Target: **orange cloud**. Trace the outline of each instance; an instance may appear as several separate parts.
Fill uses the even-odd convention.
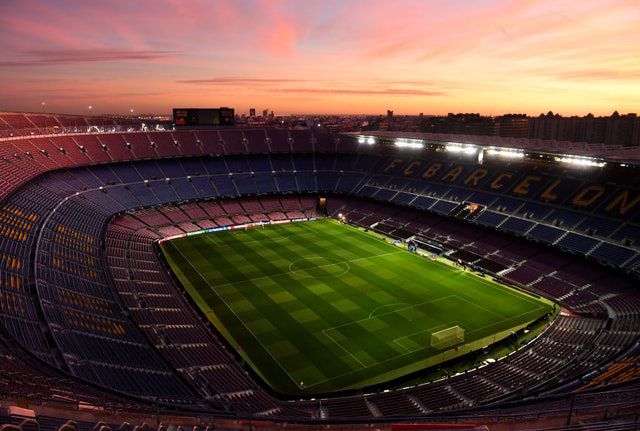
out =
[[[8,85],[0,86],[2,109],[39,110],[44,98],[50,108],[62,112],[85,112],[88,100],[102,112],[126,112],[130,109],[166,112],[176,103],[195,106],[217,104],[235,106],[240,112],[250,107],[266,106],[279,112],[352,112],[379,113],[392,106],[397,113],[439,113],[467,111],[494,114],[513,111],[535,114],[552,110],[567,114],[593,112],[597,114],[640,109],[640,70],[636,61],[640,56],[640,10],[637,0],[450,0],[446,2],[361,0],[243,0],[191,0],[140,0],[118,10],[108,3],[73,0],[1,0],[0,5],[0,80]]]

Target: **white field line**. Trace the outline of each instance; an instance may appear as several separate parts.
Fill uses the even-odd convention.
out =
[[[405,349],[409,353],[411,353],[419,351],[424,348],[422,348],[411,350],[404,346],[397,340],[401,340],[407,338],[427,332],[431,333],[434,329],[442,327],[445,329],[452,326],[456,325],[461,326],[458,321],[454,321],[443,324],[437,325],[427,329],[410,334],[392,340],[401,347]]]
[[[300,276],[304,278],[305,276],[304,272],[314,269],[334,265],[341,266],[342,264],[346,265],[346,269],[343,269],[343,272],[335,274],[330,274],[326,276],[311,275],[307,275],[307,278],[323,279],[330,278],[334,278],[342,276],[350,272],[351,267],[347,262],[337,258],[326,258],[318,256],[318,257],[296,259],[289,264],[289,273]],[[321,265],[317,265],[311,268],[294,270],[293,268],[297,262],[312,260],[313,259],[322,259],[326,261],[334,260],[337,262],[330,262],[326,264]]]
[[[421,306],[427,304],[444,300],[453,297],[457,297],[457,295],[450,295],[442,297],[436,299],[419,303],[418,304],[408,305],[399,309],[393,310],[376,316],[373,318],[377,318],[388,315],[407,310],[413,308]],[[359,323],[370,319],[372,317],[367,317],[360,319],[356,320],[329,328],[324,329],[327,331],[330,331],[336,329],[346,326]]]
[[[239,280],[231,282],[216,285],[215,288],[220,288],[238,284],[243,283],[250,282],[263,279],[268,278],[276,277],[285,275],[290,276],[295,273],[288,270],[286,271],[264,275],[248,279]],[[353,259],[349,260],[340,260],[340,262],[348,264],[353,262],[377,258],[395,254],[402,251],[396,251],[377,255],[358,258]],[[313,268],[321,268],[327,266],[336,265],[336,262],[322,265],[318,265]],[[309,256],[309,258],[318,257],[314,255],[315,256]]]
[[[229,231],[213,232],[206,236],[214,236],[221,233],[229,232],[233,235],[234,239],[233,241],[227,242],[220,240],[222,243],[221,247],[231,244],[240,242],[244,244],[247,243],[255,243],[278,242],[282,242],[300,237],[304,237],[312,235],[318,233],[314,232],[304,232],[297,234],[285,235],[281,235],[272,237],[266,236],[265,238],[255,239],[249,239],[245,240],[241,238],[244,236],[245,230],[233,230]],[[277,226],[270,226],[270,229],[276,230]]]
[[[501,315],[484,307],[469,300],[459,295],[455,295],[457,298],[469,304],[497,317],[501,319],[507,319],[507,317]]]
[[[246,324],[229,305],[226,301],[210,284],[207,280],[198,270],[184,254],[180,248],[176,247],[180,253],[183,257],[189,264],[207,284],[212,291],[222,300],[225,305],[234,315],[242,324],[245,328],[254,338],[259,344],[271,357],[280,367],[292,381],[297,387],[301,388],[293,377],[289,373],[288,371],[264,345],[258,337],[250,330]]]
[[[413,352],[410,349],[398,342],[398,339],[394,339],[393,342],[397,344],[400,347],[405,350],[407,354]]]
[[[223,247],[223,244],[216,238],[214,238],[214,235],[210,235],[205,234],[205,238],[206,238],[217,247]]]
[[[323,330],[322,329],[322,333],[326,336],[334,343],[350,356],[362,366],[362,369],[366,367],[364,363],[363,363],[349,351],[345,348],[338,342],[332,337]]]
[[[538,308],[513,316],[509,317],[497,322],[494,322],[490,324],[480,328],[476,328],[470,331],[465,331],[465,334],[477,332],[492,326],[503,323],[503,322],[518,318],[519,317],[535,312],[544,308],[544,306],[539,306]]]
[[[527,301],[525,302],[539,304],[539,301],[527,294],[497,282],[488,281],[480,276],[462,269],[457,270],[452,266],[437,260],[429,260],[415,253],[407,253],[426,262],[436,264],[456,273],[462,273],[479,281],[482,283],[509,295]]]
[[[409,351],[404,354],[400,354],[375,363],[370,365],[364,365],[340,344],[336,342],[329,336],[335,343],[360,363],[364,366],[356,370],[352,370],[344,373],[309,385],[305,385],[307,388],[339,378],[367,368],[375,366],[394,359],[423,350],[421,349],[414,351]],[[451,296],[442,297],[434,300],[416,304],[376,316],[376,318],[386,315],[391,314],[430,303],[457,296],[455,295],[449,295]],[[355,321],[322,330],[322,333],[328,336],[326,332],[345,326],[367,320],[370,318],[364,318]],[[402,346],[405,350],[409,350],[406,347]]]
[[[379,365],[392,360],[412,354],[419,352],[428,348],[429,346],[420,349],[397,355],[367,366],[356,370],[352,370],[341,374],[309,385],[305,385],[306,388],[312,387],[317,385],[331,381],[360,371],[364,369]],[[477,332],[487,328],[495,325],[500,324],[505,321],[512,319],[537,311],[545,307],[540,305],[537,309],[533,310],[499,321],[471,331],[465,331],[465,335],[471,333]],[[406,346],[404,350],[408,350]],[[360,320],[366,320],[365,318]],[[456,295],[450,295],[453,296],[458,296]]]
[[[380,309],[396,305],[410,305],[407,303],[403,302],[399,302],[397,303],[393,303],[382,305],[378,307],[371,311],[368,317],[369,319],[372,318],[373,314]]]

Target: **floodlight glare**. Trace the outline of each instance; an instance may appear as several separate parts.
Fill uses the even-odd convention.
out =
[[[490,156],[494,156],[513,159],[520,158],[524,158],[525,154],[522,150],[510,148],[499,148],[491,147],[485,152]]]
[[[557,157],[554,159],[558,162],[580,167],[604,167],[607,163],[598,160],[585,157],[565,156]]]
[[[400,139],[396,139],[394,143],[397,147],[402,148],[407,148],[420,149],[424,147],[424,145],[420,140],[412,139],[398,138]]]
[[[465,145],[458,143],[449,143],[445,145],[445,150],[448,152],[465,154],[466,155],[472,155],[476,153],[477,149],[472,145]]]

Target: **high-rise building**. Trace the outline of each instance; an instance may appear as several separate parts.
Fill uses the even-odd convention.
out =
[[[564,117],[551,112],[529,119],[529,138],[537,139],[597,143],[603,143],[607,145],[636,146],[640,145],[640,118],[634,113],[620,115],[617,111],[608,117],[594,117],[591,113],[583,117]]]
[[[256,112],[255,108],[251,108],[250,107],[249,112],[250,117],[255,117]]]
[[[640,121],[635,113],[630,113],[626,115],[621,115],[616,111],[608,118],[604,143],[611,146],[613,144],[625,146],[640,145],[640,137],[638,134],[640,127]]]

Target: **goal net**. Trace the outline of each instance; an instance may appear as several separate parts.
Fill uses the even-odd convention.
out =
[[[431,346],[439,350],[441,350],[464,342],[464,337],[465,329],[457,325],[432,333],[431,336]]]

